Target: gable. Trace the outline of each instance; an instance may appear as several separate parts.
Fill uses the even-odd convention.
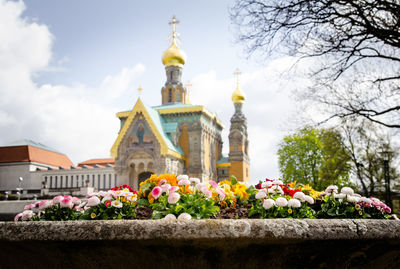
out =
[[[153,134],[155,138],[160,145],[160,155],[164,156],[168,155],[180,159],[185,159],[181,149],[174,146],[166,134],[163,129],[163,120],[158,113],[158,112],[149,107],[146,107],[139,98],[131,112],[123,112],[124,116],[127,117],[125,122],[122,127],[116,140],[111,149],[111,154],[114,158],[118,158],[118,151],[122,141],[127,135],[131,139],[130,143],[151,143],[152,136]],[[143,119],[134,120],[137,115],[141,115]],[[131,128],[132,123],[136,124]]]

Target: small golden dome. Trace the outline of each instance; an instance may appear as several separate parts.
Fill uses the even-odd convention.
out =
[[[232,101],[235,103],[243,103],[245,101],[245,97],[244,95],[239,88],[239,86],[238,86],[232,96]]]
[[[175,40],[174,39],[170,47],[163,53],[162,58],[162,63],[166,66],[177,66],[181,67],[185,64],[186,60],[186,55],[184,51],[179,48],[176,44]]]

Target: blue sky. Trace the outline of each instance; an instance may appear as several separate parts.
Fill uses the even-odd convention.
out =
[[[204,105],[212,112],[216,112],[227,128],[223,131],[224,153],[228,148],[229,120],[234,111],[231,96],[234,90],[234,69],[242,69],[241,86],[247,98],[243,109],[247,117],[250,143],[251,177],[253,183],[266,177],[273,178],[280,177],[276,154],[277,146],[283,136],[294,128],[300,108],[291,100],[291,91],[306,86],[309,82],[300,76],[296,77],[286,71],[292,66],[295,59],[284,57],[263,61],[247,58],[242,45],[235,43],[235,29],[231,24],[228,10],[233,1],[119,1],[10,1],[0,0],[0,95],[0,144],[4,145],[14,140],[26,138],[45,144],[67,154],[75,164],[90,158],[107,157],[118,132],[119,123],[114,113],[132,108],[138,96],[137,88],[141,85],[143,89],[143,101],[149,105],[159,105],[161,101],[160,89],[165,82],[165,71],[161,61],[162,52],[168,48],[168,37],[171,31],[168,22],[174,14],[180,21],[178,28],[181,38],[181,48],[187,53],[187,61],[183,71],[183,82],[192,81],[191,97],[192,103]]]

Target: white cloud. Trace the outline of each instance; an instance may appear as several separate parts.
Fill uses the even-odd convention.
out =
[[[89,158],[109,156],[109,151],[116,137],[120,125],[115,115],[117,109],[113,107],[112,101],[126,94],[131,88],[134,82],[146,68],[140,64],[130,68],[123,68],[119,74],[107,76],[96,88],[81,84],[72,86],[56,85],[36,85],[32,79],[33,75],[37,72],[49,69],[52,52],[52,43],[53,37],[46,26],[20,18],[25,7],[23,2],[7,2],[0,0],[0,141],[0,145],[22,138],[28,138],[46,144],[67,154],[75,163]]]

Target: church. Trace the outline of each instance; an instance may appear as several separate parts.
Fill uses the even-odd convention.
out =
[[[171,42],[170,46],[162,55],[162,60],[166,73],[166,81],[161,90],[161,105],[151,107],[143,103],[140,96],[132,110],[120,112],[116,114],[120,121],[120,129],[117,137],[111,149],[111,156],[115,158],[115,172],[120,183],[128,184],[137,188],[140,182],[146,179],[152,174],[185,174],[205,181],[209,179],[220,180],[229,179],[233,174],[240,181],[249,182],[250,176],[249,143],[247,129],[247,121],[242,109],[245,98],[239,87],[238,77],[236,88],[232,96],[234,111],[231,121],[229,137],[229,157],[223,157],[222,152],[223,143],[221,135],[224,125],[215,114],[210,112],[203,105],[194,105],[190,102],[187,88],[182,83],[183,68],[186,63],[186,56],[184,52],[178,45],[178,34],[176,30],[176,24],[180,22],[174,16],[169,23],[172,27]]]

